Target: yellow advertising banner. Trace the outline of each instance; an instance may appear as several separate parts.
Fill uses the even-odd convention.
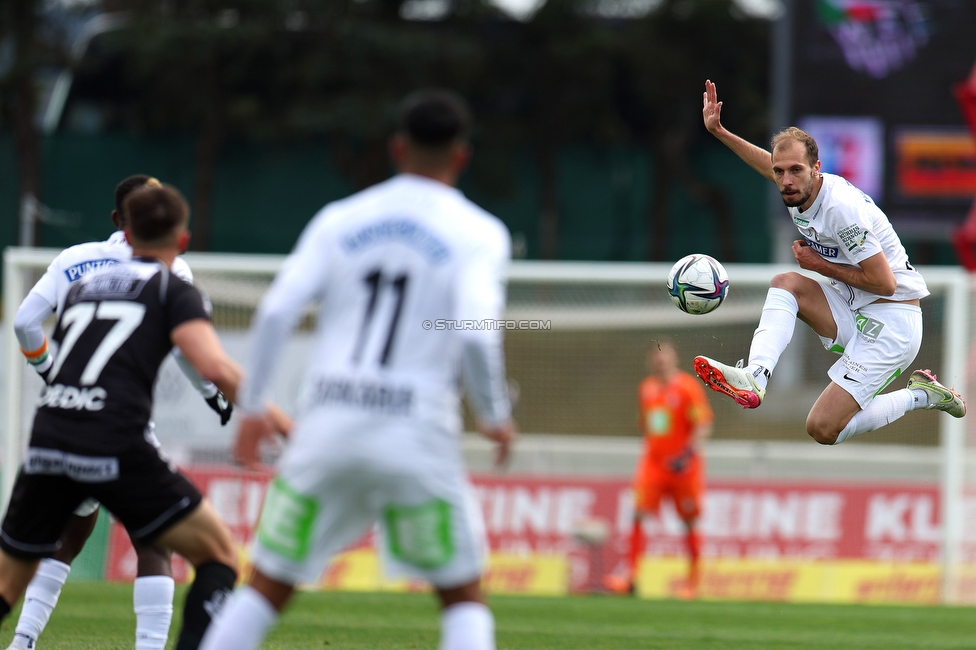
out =
[[[753,600],[800,602],[866,603],[904,603],[923,604],[940,602],[941,574],[937,565],[928,563],[907,563],[891,564],[880,562],[848,560],[843,561],[749,560],[708,560],[702,562],[698,597],[708,599]],[[647,558],[641,564],[637,586],[637,595],[647,598],[677,598],[683,595],[687,576],[687,561],[681,558]]]
[[[868,561],[728,560],[715,559],[702,561],[697,597],[706,599],[750,600],[798,602],[934,604],[940,602],[941,574],[937,565],[929,563],[889,563]],[[568,563],[566,558],[552,555],[528,555],[493,554],[484,577],[485,589],[488,593],[555,596],[568,594]],[[422,582],[411,580],[391,580],[384,577],[377,554],[371,549],[358,549],[338,555],[313,589],[357,591],[424,591],[429,588]],[[641,563],[636,587],[638,596],[644,598],[686,598],[687,561],[683,558],[649,558]],[[972,591],[976,576],[967,574],[962,581]]]
[[[483,581],[484,588],[488,593],[535,595],[562,595],[567,593],[568,564],[565,557],[546,555],[525,556],[502,554],[492,554]],[[377,554],[372,549],[358,549],[338,555],[329,566],[316,586],[321,589],[359,591],[419,591],[428,588],[423,583],[409,580],[392,581],[384,577]]]

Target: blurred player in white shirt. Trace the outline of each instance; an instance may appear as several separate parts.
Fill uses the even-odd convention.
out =
[[[501,221],[469,202],[454,186],[468,159],[468,110],[462,98],[445,91],[421,91],[407,98],[390,149],[398,176],[326,207],[310,222],[257,312],[252,331],[246,381],[237,406],[248,413],[240,425],[236,452],[245,463],[256,463],[258,442],[271,432],[263,412],[274,363],[293,325],[312,301],[320,301],[315,348],[309,360],[300,415],[265,501],[254,550],[255,571],[249,586],[240,589],[206,634],[203,649],[256,649],[299,583],[316,581],[328,560],[379,521],[383,532],[379,544],[388,569],[427,580],[434,586],[442,605],[441,650],[493,650],[495,625],[480,588],[486,548],[482,517],[467,480],[460,449],[460,378],[483,434],[497,442],[499,461],[506,459],[514,433],[506,387],[500,330],[452,330],[432,328],[437,319],[482,321],[501,318],[505,300],[505,269],[510,256],[510,236]]]
[[[125,198],[136,189],[161,186],[157,179],[144,175],[133,175],[120,182],[115,191],[115,206],[111,218],[117,229],[107,240],[80,244],[67,248],[58,255],[22,302],[14,319],[15,332],[22,351],[30,364],[40,373],[46,372],[53,364],[53,355],[49,353],[43,324],[50,315],[61,314],[68,291],[76,282],[88,274],[132,259],[132,250],[123,233],[126,223],[122,206]],[[33,650],[47,623],[70,571],[71,562],[82,550],[96,523],[99,502],[89,499],[78,508],[62,534],[59,549],[49,558],[42,560],[25,596],[25,600],[9,650]],[[171,620],[174,588],[169,549],[134,542],[137,558],[137,577],[134,584],[133,600],[137,620],[135,650],[161,650],[165,644]],[[221,417],[221,423],[226,425],[233,408],[213,383],[201,378],[179,351],[174,349],[174,357],[183,372],[207,402]],[[190,284],[193,278],[190,268],[182,258],[176,257],[171,270],[174,274]]]
[[[812,408],[805,423],[808,434],[821,444],[838,444],[854,436],[876,430],[917,409],[938,409],[958,418],[966,415],[965,401],[951,389],[941,384],[930,370],[914,370],[905,389],[879,394],[893,381],[908,370],[918,352],[922,337],[921,299],[929,294],[924,279],[912,266],[896,232],[874,201],[840,176],[822,173],[817,144],[811,136],[793,126],[774,136],[770,153],[727,131],[721,124],[721,106],[714,83],[706,81],[703,96],[703,118],[706,129],[766,179],[776,183],[801,238],[793,243],[792,252],[799,266],[828,278],[820,282],[793,271],[773,277],[750,350],[748,364],[733,367],[699,355],[694,361],[696,373],[710,388],[727,395],[746,408],[757,408],[765,396],[767,381],[792,337],[797,318],[804,321],[819,335],[826,349],[841,355],[827,373],[831,381]]]

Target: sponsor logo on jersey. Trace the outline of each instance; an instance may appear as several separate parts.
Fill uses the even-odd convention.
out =
[[[348,406],[386,415],[409,415],[413,401],[413,389],[374,382],[324,378],[317,381],[312,387],[308,402],[310,408],[333,405]]]
[[[842,356],[842,360],[848,372],[857,375],[867,375],[867,367],[859,362],[855,361],[845,352]]]
[[[91,260],[79,263],[65,269],[64,273],[69,283],[72,283],[88,274],[113,265],[119,264],[121,260],[106,258],[105,259]]]
[[[65,386],[61,384],[54,384],[49,386],[45,386],[41,393],[38,406],[80,411],[101,411],[104,407],[104,401],[107,397],[107,391],[100,387],[91,387],[79,388],[72,386]]]
[[[91,457],[68,453],[54,449],[36,448],[32,447],[28,449],[23,468],[24,474],[47,475],[64,475],[78,482],[93,483],[107,482],[117,479],[119,475],[119,460],[115,457]]]
[[[646,425],[648,433],[653,436],[663,436],[670,432],[672,427],[672,421],[671,412],[665,408],[658,407],[649,411],[646,418]]]
[[[396,218],[370,224],[343,238],[341,246],[348,253],[355,253],[375,245],[394,242],[402,243],[418,251],[435,264],[445,261],[450,255],[449,249],[438,237],[422,226],[411,220],[403,218]]]
[[[842,229],[838,233],[842,242],[846,246],[849,251],[854,251],[862,247],[866,241],[867,231],[862,231],[858,225],[855,224]]]
[[[806,240],[811,248],[823,257],[832,258],[838,258],[839,248],[826,246],[807,237]]]

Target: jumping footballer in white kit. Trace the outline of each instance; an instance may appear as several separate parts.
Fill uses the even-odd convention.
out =
[[[941,384],[930,370],[914,370],[905,389],[879,394],[893,381],[908,370],[919,350],[922,338],[921,299],[929,295],[924,279],[910,263],[903,246],[887,218],[870,197],[839,176],[822,172],[816,140],[795,126],[774,135],[770,152],[745,141],[724,128],[720,122],[721,107],[714,84],[706,80],[702,114],[707,129],[761,175],[776,184],[802,239],[795,241],[791,250],[801,268],[822,274],[828,280],[819,282],[796,272],[778,274],[772,280],[750,351],[748,365],[730,366],[699,355],[694,361],[695,372],[710,388],[727,395],[746,408],[757,408],[763,400],[770,375],[791,339],[797,318],[807,323],[820,337],[826,349],[841,355],[827,373],[831,381],[812,408],[805,423],[808,434],[821,444],[838,444],[854,436],[878,429],[917,409],[938,409],[958,418],[966,415],[965,401],[951,389]]]
[[[20,305],[14,320],[14,329],[23,353],[31,365],[42,375],[52,366],[55,357],[49,353],[43,323],[51,314],[61,314],[69,289],[85,275],[132,259],[132,250],[122,229],[125,225],[122,202],[131,192],[142,187],[161,187],[159,181],[146,175],[133,175],[121,181],[115,191],[116,208],[111,215],[118,230],[105,241],[88,242],[69,247],[57,256]],[[93,529],[99,505],[94,499],[86,499],[78,508],[62,536],[59,548],[52,557],[42,560],[25,594],[25,600],[9,650],[33,650],[51,615],[70,570],[70,564],[82,549]],[[133,597],[137,623],[135,650],[162,650],[166,642],[172,614],[174,582],[171,576],[170,551],[155,546],[136,543],[137,571]],[[226,424],[233,409],[214,384],[202,378],[175,348],[173,355],[182,371],[207,402],[221,417],[222,424]],[[171,271],[192,285],[193,275],[185,260],[177,256]],[[147,435],[153,435],[151,422]]]
[[[378,522],[382,532],[379,544],[387,569],[429,581],[442,601],[441,650],[493,650],[495,624],[479,587],[487,551],[482,516],[468,484],[460,450],[461,426],[459,380],[463,382],[481,432],[498,443],[500,458],[506,457],[514,432],[505,380],[501,331],[494,329],[450,329],[437,323],[501,319],[505,301],[505,271],[510,255],[510,235],[500,220],[478,208],[453,187],[468,158],[468,110],[460,97],[447,91],[420,91],[405,99],[398,128],[389,148],[400,175],[343,200],[328,205],[313,218],[260,306],[253,325],[245,386],[237,404],[249,414],[240,425],[237,454],[245,462],[255,462],[258,441],[268,433],[261,414],[274,362],[292,326],[311,302],[319,301],[316,337],[305,380],[302,411],[265,500],[253,553],[255,573],[249,586],[240,589],[209,629],[202,645],[205,650],[257,648],[298,584],[316,581],[329,559]]]

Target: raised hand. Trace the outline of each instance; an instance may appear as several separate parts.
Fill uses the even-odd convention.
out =
[[[714,134],[722,128],[721,121],[721,112],[722,102],[717,101],[717,93],[715,84],[709,80],[705,81],[705,91],[703,94],[703,118],[704,124],[707,130]]]

